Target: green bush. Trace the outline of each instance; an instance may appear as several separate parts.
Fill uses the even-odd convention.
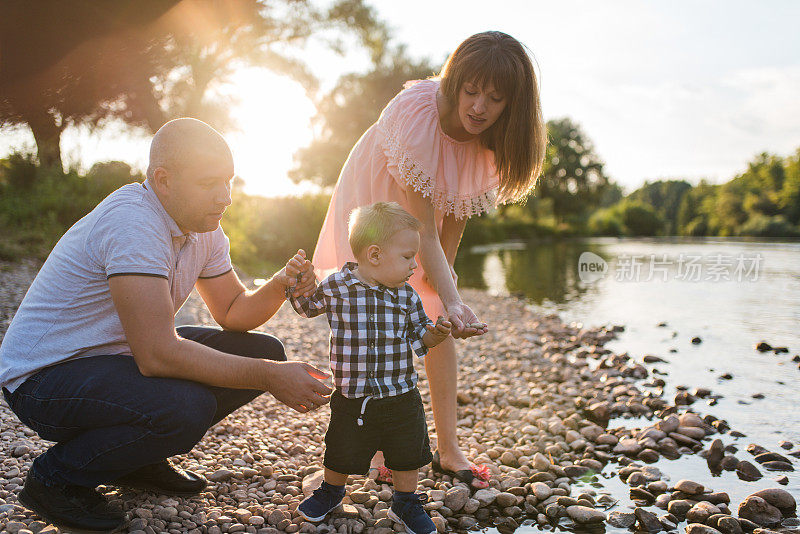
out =
[[[300,248],[305,250],[309,258],[314,250],[330,199],[328,195],[307,195],[299,197],[267,198],[237,193],[222,222],[223,227],[230,240],[232,259],[236,265],[251,275],[269,275],[281,267]]]
[[[587,230],[591,235],[612,236],[621,236],[624,232],[623,224],[620,217],[619,209],[614,207],[599,210],[590,217],[587,224]]]
[[[652,236],[657,235],[661,232],[664,223],[652,207],[637,201],[624,201],[621,211],[621,217],[626,235],[635,236]]]
[[[32,162],[32,158],[21,154],[14,154],[0,161],[0,223],[5,230],[0,239],[0,257],[6,261],[24,257],[44,258],[67,229],[96,206],[108,194],[125,183],[140,181],[143,177],[132,172],[130,166],[121,162],[111,162],[96,164],[85,177],[74,171],[64,173],[51,169],[46,170],[37,168]]]
[[[760,214],[754,214],[740,228],[738,233],[742,236],[761,237],[793,237],[800,236],[800,228],[791,225],[783,215],[775,215],[771,216]]]

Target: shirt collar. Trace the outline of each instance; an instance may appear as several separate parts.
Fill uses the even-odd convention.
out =
[[[145,191],[144,194],[145,199],[154,207],[167,225],[170,230],[171,236],[174,239],[185,239],[191,242],[197,241],[197,236],[195,232],[183,232],[172,217],[168,213],[163,206],[160,200],[146,180],[141,184]]]
[[[368,289],[375,291],[385,292],[390,294],[390,296],[396,299],[398,295],[399,288],[394,288],[386,286],[382,284],[378,284],[374,286],[370,286],[362,281],[355,275],[354,271],[359,265],[355,262],[346,262],[341,271],[345,285],[360,285]]]

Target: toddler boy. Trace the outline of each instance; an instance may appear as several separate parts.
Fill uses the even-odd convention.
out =
[[[349,243],[358,263],[348,262],[342,269],[323,280],[310,297],[286,295],[298,314],[311,318],[325,313],[331,328],[330,345],[331,370],[336,388],[331,397],[331,418],[325,438],[324,479],[322,486],[298,506],[299,513],[308,521],[320,521],[342,501],[348,474],[367,473],[372,456],[379,450],[383,451],[386,466],[391,470],[395,490],[389,518],[404,525],[413,534],[435,532],[435,526],[423,508],[424,496],[416,494],[418,470],[432,461],[423,404],[417,387],[412,352],[421,357],[450,335],[451,324],[440,317],[435,326],[425,314],[420,297],[407,282],[417,267],[415,259],[420,247],[419,222],[395,202],[380,202],[354,210],[349,220]],[[287,274],[298,274],[312,267],[297,257],[287,265]]]

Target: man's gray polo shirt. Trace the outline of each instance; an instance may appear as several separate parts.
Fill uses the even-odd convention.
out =
[[[110,294],[108,278],[116,275],[133,274],[162,277],[168,280],[175,313],[182,306],[199,278],[213,278],[231,271],[228,239],[221,228],[207,233],[184,233],[167,213],[149,184],[127,184],[114,192],[66,232],[53,249],[25,296],[0,345],[0,386],[13,391],[31,375],[45,367],[71,359],[97,355],[132,354]]]

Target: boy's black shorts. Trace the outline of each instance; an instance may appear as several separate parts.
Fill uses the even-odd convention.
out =
[[[347,399],[337,390],[331,396],[331,418],[325,438],[326,448],[324,458],[324,466],[341,474],[366,474],[371,460],[377,450],[383,451],[386,468],[399,471],[412,471],[429,464],[432,460],[424,410],[419,390],[415,388],[401,395],[376,399],[371,399],[367,402],[362,419],[363,427],[357,423],[365,398]]]

